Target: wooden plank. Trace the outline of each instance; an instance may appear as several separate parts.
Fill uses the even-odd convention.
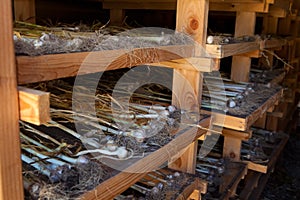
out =
[[[213,59],[207,58],[189,57],[191,58],[186,58],[168,61],[161,62],[157,63],[151,63],[147,65],[153,66],[168,67],[166,68],[181,69],[190,71],[207,72],[211,72],[218,67],[216,63]]]
[[[222,58],[245,53],[255,51],[259,49],[259,44],[256,42],[245,42],[241,43],[232,44],[216,45],[211,45],[207,44],[206,46],[206,50],[209,55],[209,57],[216,58]]]
[[[103,8],[106,9],[144,9],[163,10],[176,10],[176,0],[165,0],[161,1],[157,0],[151,0],[139,1],[133,0],[135,1],[129,0],[104,0],[103,3]]]
[[[110,24],[113,25],[119,26],[122,25],[125,15],[125,13],[123,9],[110,9]]]
[[[263,49],[267,49],[278,48],[283,46],[287,44],[287,41],[284,39],[279,39],[273,38],[269,40],[264,40],[260,42],[260,48]]]
[[[50,93],[36,90],[19,86],[18,88],[19,92],[19,101],[20,115],[20,119],[27,122],[32,123],[36,125],[40,125],[49,121],[50,119]]]
[[[133,184],[141,178],[148,172],[154,170],[158,168],[168,160],[172,160],[172,156],[176,155],[190,144],[191,141],[194,141],[203,134],[206,132],[201,130],[195,132],[195,128],[186,128],[177,133],[176,138],[166,145],[162,147],[158,150],[134,162],[127,168],[116,175],[110,178],[102,183],[94,189],[82,195],[79,199],[90,200],[104,200],[111,199],[124,191],[128,188],[128,186]],[[206,118],[200,122],[200,125],[204,127],[208,127],[210,122],[210,118]]]
[[[256,120],[263,116],[263,114],[279,100],[281,99],[282,95],[282,90],[280,90],[259,107],[252,113],[248,116],[244,118],[237,117],[226,114],[215,112],[211,113],[211,111],[208,111],[203,109],[202,108],[200,112],[203,114],[211,114],[213,117],[213,124],[217,126],[225,127],[231,129],[233,129],[239,131],[245,131],[249,129],[253,124]]]
[[[117,50],[75,53],[46,55],[40,56],[17,56],[18,80],[18,84],[23,84],[44,81],[67,77],[74,76],[78,74],[85,74],[130,67],[147,63],[166,61],[176,59],[180,59],[184,57],[193,57],[194,55],[193,47],[188,45],[184,45],[180,46],[168,46],[152,48],[147,48],[135,49],[131,51],[125,49]]]
[[[237,12],[235,28],[235,37],[237,37],[245,35],[252,35],[254,34],[256,18],[256,14],[253,12]],[[251,64],[251,58],[247,57],[239,56],[234,56],[232,61],[231,74],[231,79],[234,81],[239,81],[248,82]]]
[[[249,197],[254,189],[255,188],[259,185],[258,184],[260,178],[262,174],[261,173],[253,172],[255,171],[251,171],[247,174],[246,179],[246,183],[244,188],[240,194],[240,198],[245,200],[249,199]]]
[[[243,161],[248,164],[248,169],[249,169],[262,173],[269,173],[272,168],[274,167],[277,160],[277,159],[285,146],[289,138],[288,134],[276,133],[277,134],[280,136],[281,140],[276,146],[272,147],[273,151],[272,152],[269,156],[269,161],[266,165],[254,163],[250,161]]]
[[[225,136],[227,137],[224,137],[223,157],[228,158],[229,158],[233,161],[240,161],[241,147],[241,139],[229,136]]]
[[[258,127],[259,128],[264,129],[266,125],[267,115],[267,113],[265,113],[257,120],[256,121],[253,125],[254,127]]]
[[[225,170],[224,174],[221,175],[220,180],[221,178],[220,184],[221,182],[219,189],[219,193],[222,194],[220,198],[219,196],[219,199],[230,199],[230,197],[232,197],[236,195],[236,190],[239,183],[241,179],[243,179],[245,175],[246,175],[248,171],[247,169],[247,165],[239,162],[230,162],[226,164],[225,165]]]
[[[235,3],[237,4],[226,3],[222,4],[218,3],[211,2],[213,3],[210,3],[210,10],[215,11],[226,11],[237,12],[235,11],[241,12],[239,11],[246,12],[256,12],[267,13],[269,9],[269,4],[267,3],[260,3],[248,5],[246,4],[241,4]]]
[[[200,0],[192,0],[188,1],[182,0],[177,0],[177,7],[176,30],[187,34],[191,36],[194,40],[201,47],[205,48],[207,29],[208,18],[209,0],[198,1]],[[173,77],[173,85],[172,104],[182,109],[190,111],[194,111],[199,113],[199,110],[201,103],[202,86],[203,78],[202,74],[196,71],[190,71],[179,69],[175,69]],[[189,146],[185,152],[179,159],[174,162],[169,164],[169,167],[173,169],[180,170],[191,173],[195,173],[196,160],[197,148],[198,141],[196,141]],[[195,56],[200,56],[202,52],[195,52]]]
[[[269,9],[269,13],[268,14],[275,17],[281,18],[285,18],[287,16],[288,12],[287,11],[289,10],[284,9],[274,5],[271,5]]]
[[[1,26],[0,31],[0,58],[1,62],[0,71],[0,93],[1,99],[0,120],[0,199],[6,200],[23,200],[24,198],[23,192],[22,171],[20,152],[19,123],[18,100],[15,59],[14,53],[13,34],[12,5],[10,0],[2,0],[0,6],[0,14],[1,12],[0,22]]]
[[[35,23],[36,20],[35,19],[36,15],[35,10],[35,0],[14,0],[14,16],[15,20],[28,22],[31,23]]]
[[[248,140],[250,139],[252,135],[252,131],[251,130],[242,132],[243,131],[238,131],[224,128],[222,131],[222,135],[224,135],[226,137],[232,137],[237,138],[241,140]]]

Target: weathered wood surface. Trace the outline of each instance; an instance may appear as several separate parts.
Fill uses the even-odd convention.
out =
[[[209,55],[209,57],[216,58],[222,58],[231,56],[236,55],[242,54],[259,50],[260,47],[258,43],[256,42],[245,42],[241,43],[229,44],[219,45],[215,45],[207,44],[206,46],[206,50]]]
[[[19,93],[19,101],[20,119],[27,122],[32,123],[36,125],[40,125],[46,123],[50,120],[50,93],[36,90],[24,87],[18,87]]]
[[[172,157],[176,155],[190,144],[192,139],[193,142],[199,137],[207,131],[200,130],[195,134],[195,128],[187,128],[180,131],[182,132],[177,134],[176,138],[169,143],[158,150],[137,161],[121,172],[102,183],[93,190],[82,195],[80,199],[89,200],[95,199],[100,200],[112,199],[112,198],[126,190],[129,186],[133,184],[141,178],[148,172],[158,168],[167,161],[173,159]],[[210,118],[206,118],[200,122],[200,125],[204,127],[209,127]]]
[[[286,134],[285,134],[275,133],[280,136],[281,140],[280,141],[276,146],[272,147],[269,147],[273,149],[271,154],[269,156],[269,162],[268,160],[267,164],[259,164],[249,161],[243,161],[248,164],[248,169],[262,173],[269,173],[269,172],[274,166],[279,156],[286,144],[288,140],[289,136]]]
[[[256,17],[256,13],[254,12],[237,12],[236,18],[235,29],[235,37],[238,37],[246,35],[253,35],[255,30]],[[231,74],[231,78],[233,81],[237,81],[248,82],[251,65],[251,59],[250,57],[240,56],[234,56],[232,61]]]
[[[15,58],[13,40],[12,5],[10,0],[2,0],[0,6],[0,14],[1,12],[0,22],[1,26],[0,31],[0,58],[1,62],[0,71],[0,94],[1,98],[0,121],[0,199],[5,200],[24,200],[23,190],[22,173],[21,174],[22,169],[20,151],[19,124],[18,94],[17,88]]]
[[[155,63],[188,57],[194,57],[194,50],[192,46],[184,45],[182,46],[168,46],[152,48],[147,48],[135,49],[131,51],[125,49],[117,50],[100,51],[90,52],[45,55],[39,56],[17,56],[18,80],[18,84],[23,84],[44,81],[74,76],[78,74],[83,74],[99,72],[107,70],[111,70],[125,68],[148,63]]]
[[[214,125],[219,126],[220,126],[239,131],[243,131],[248,130],[253,123],[258,119],[271,107],[278,101],[281,99],[282,95],[282,91],[280,90],[260,106],[253,112],[245,118],[241,117],[232,116],[228,114],[219,113],[217,112],[213,112],[214,118],[214,122],[213,120]],[[202,109],[201,108],[201,113],[204,114],[209,114],[212,112]]]
[[[191,36],[194,40],[199,46],[205,48],[205,46],[208,18],[209,0],[198,1],[200,0],[192,0],[188,1],[182,0],[177,0],[177,7],[176,31],[185,33]],[[201,104],[202,87],[203,79],[202,74],[198,71],[191,71],[180,69],[175,69],[173,76],[172,104],[182,109],[190,111],[199,112],[199,108]],[[184,171],[184,172],[195,173],[196,159],[198,139],[196,141],[189,145],[181,157],[174,162],[169,164],[169,167],[173,169]],[[195,56],[201,55],[201,52],[196,51]]]
[[[35,0],[14,0],[14,14],[15,20],[19,21],[23,21],[33,23],[35,23],[36,19],[35,21],[36,14],[35,7]]]

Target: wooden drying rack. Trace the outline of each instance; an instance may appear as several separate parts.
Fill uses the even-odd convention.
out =
[[[227,56],[233,56],[231,79],[237,81],[247,81],[250,69],[250,57],[246,53],[257,52],[261,48],[276,48],[285,45],[277,40],[263,44],[251,43],[211,46],[207,45],[206,50],[211,53],[210,58],[200,58],[193,54],[190,47],[182,46],[160,47],[159,50],[151,48],[142,50],[138,49],[133,50],[133,54],[140,56],[144,50],[151,54],[161,56],[149,59],[149,57],[130,63],[125,62],[129,55],[122,50],[112,50],[108,53],[107,51],[38,56],[36,57],[20,56],[16,57],[16,65],[14,64],[15,56],[13,52],[11,1],[5,0],[0,6],[0,21],[3,27],[0,29],[1,41],[0,55],[3,65],[0,69],[1,82],[0,87],[0,93],[3,98],[0,119],[1,143],[0,148],[0,181],[5,184],[0,185],[0,199],[23,199],[20,152],[19,131],[18,122],[19,116],[17,83],[22,84],[72,76],[76,75],[82,62],[88,54],[95,56],[97,68],[95,70],[95,63],[86,63],[89,67],[82,73],[90,73],[133,66],[140,64],[161,63],[166,67],[174,68],[173,89],[174,93],[181,95],[176,97],[181,103],[173,98],[173,104],[183,109],[192,110],[193,106],[199,104],[201,98],[202,78],[201,72],[208,72],[219,67],[212,60],[216,58],[220,59]],[[256,13],[269,13],[275,18],[283,15],[282,0],[210,0],[193,0],[189,1],[177,0],[177,5],[175,0],[145,0],[142,4],[127,0],[128,4],[123,0],[103,0],[103,7],[110,9],[112,23],[119,23],[123,16],[123,9],[146,8],[158,9],[177,10],[176,31],[188,33],[197,42],[205,47],[206,33],[202,31],[207,29],[208,11],[212,10],[237,12],[235,37],[254,34]],[[126,173],[121,173],[117,176],[112,178],[92,191],[83,195],[81,199],[99,199],[111,198],[123,191],[131,184],[138,180],[143,174],[138,175]],[[247,130],[257,118],[278,100],[278,96],[269,101],[266,106],[244,123],[243,127],[236,130],[225,129],[224,157],[234,154],[239,155],[241,140],[252,136]],[[188,144],[174,140],[182,148],[187,147],[185,153],[176,161],[169,165],[170,168],[193,173],[195,169],[197,138],[194,143]],[[31,17],[34,12],[34,0],[21,1],[15,0],[15,15],[18,19]],[[41,112],[35,110],[47,94],[34,94],[35,98],[27,98],[26,115],[32,115]],[[186,58],[197,59],[196,63],[201,65],[197,68],[191,67],[189,63],[171,53],[167,48],[175,48],[185,52]],[[102,58],[108,55],[120,55],[110,66]],[[166,155],[150,167],[156,167],[167,160]],[[128,181],[122,185],[117,184],[117,179],[126,177]],[[142,168],[147,166],[136,162],[132,167]],[[186,93],[188,86],[193,86],[193,94]],[[107,187],[112,188],[111,193],[103,190]],[[44,117],[38,119],[38,123],[48,119]],[[158,158],[157,153],[153,153],[149,157]],[[32,105],[34,111],[30,112],[28,106]],[[205,132],[199,131],[197,137],[201,136]],[[149,158],[145,157],[145,162],[149,163]],[[208,126],[206,119],[203,126]],[[46,106],[48,102],[42,101]],[[28,99],[33,102],[28,104]],[[188,130],[185,135],[189,136]],[[269,22],[271,28],[271,19]],[[239,157],[235,156],[233,160]],[[235,184],[239,182],[240,178]]]

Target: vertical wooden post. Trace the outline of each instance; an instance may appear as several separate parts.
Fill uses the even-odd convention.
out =
[[[124,10],[122,9],[110,9],[110,23],[113,25],[122,25],[124,18]]]
[[[18,97],[16,77],[16,71],[13,40],[12,9],[12,5],[10,0],[2,0],[0,6],[0,14],[1,12],[0,22],[1,26],[0,31],[0,58],[1,62],[0,71],[0,93],[1,99],[0,120],[0,199],[7,200],[23,200],[23,186],[21,172],[20,147],[19,129],[18,122],[19,117],[18,106]]]
[[[183,32],[189,34],[197,43],[205,48],[206,35],[207,29],[208,16],[209,4],[208,0],[177,0],[177,18],[176,31]],[[199,110],[201,105],[202,83],[203,80],[202,73],[195,71],[179,70],[175,69],[173,79],[173,104],[182,108],[190,111],[195,110]],[[196,141],[191,144],[179,159],[174,162],[169,164],[169,167],[174,169],[183,171],[191,173],[195,173],[195,169],[197,149],[198,142]],[[193,89],[194,95],[188,94],[186,88],[191,86]]]
[[[22,21],[30,22],[31,23],[35,23],[35,0],[14,0],[14,10],[15,20]]]
[[[235,28],[235,37],[237,37],[245,35],[253,35],[255,30],[256,17],[256,13],[254,12],[237,12]],[[251,64],[251,59],[250,57],[240,56],[233,56],[233,58],[231,70],[231,79],[235,81],[242,81],[246,82],[249,80],[249,76]]]

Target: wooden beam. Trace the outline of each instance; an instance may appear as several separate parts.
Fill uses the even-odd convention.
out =
[[[23,87],[18,87],[19,91],[19,99],[20,115],[20,119],[24,121],[38,125],[40,125],[49,121],[50,119],[50,93]]]
[[[35,0],[14,0],[14,12],[15,20],[28,22],[31,23],[35,23],[36,20],[35,19],[36,16],[35,11]]]
[[[115,25],[119,26],[122,25],[125,15],[125,11],[122,9],[110,9],[110,23],[111,25]]]
[[[256,18],[256,14],[253,12],[237,12],[235,28],[235,37],[237,37],[245,35],[252,35],[254,34]],[[251,59],[250,57],[238,56],[233,56],[232,66],[231,71],[231,79],[234,81],[239,81],[248,82],[251,64]]]
[[[212,2],[211,4],[210,2],[210,10],[215,11],[224,11],[237,12],[235,11],[242,12],[256,12],[267,13],[269,9],[269,5],[268,3],[264,3],[250,4],[251,5],[244,3],[246,4],[234,3],[216,3]]]
[[[228,158],[229,158],[234,161],[240,161],[240,157],[241,145],[242,140],[238,138],[232,137],[226,136],[228,137],[224,137],[223,157]]]
[[[16,71],[14,49],[13,38],[13,32],[12,5],[10,0],[2,0],[0,6],[0,14],[1,12],[0,22],[1,26],[0,31],[0,58],[1,62],[0,71],[0,94],[1,98],[0,121],[0,199],[7,200],[24,200],[22,176],[22,169],[20,151],[19,124],[18,94],[17,90]]]
[[[177,31],[189,34],[199,46],[205,48],[207,29],[208,18],[209,2],[208,0],[192,0],[188,1],[184,0],[177,0],[177,12],[176,29]],[[197,71],[189,71],[181,69],[175,69],[173,77],[173,89],[172,104],[180,108],[190,111],[194,111],[200,113],[199,111],[201,103],[202,86],[203,78],[201,73]],[[195,173],[196,160],[197,148],[198,141],[194,141],[186,150],[179,159],[174,162],[169,164],[169,167],[173,169],[180,170],[191,173]],[[201,55],[201,52],[195,52],[196,56]]]
[[[44,81],[67,77],[74,76],[78,74],[85,74],[99,72],[107,70],[111,70],[131,67],[148,63],[155,63],[194,56],[194,49],[192,45],[177,45],[172,46],[167,46],[148,48],[140,48],[129,51],[125,49],[77,53],[57,54],[38,56],[17,56],[18,80],[18,84],[23,84]]]

